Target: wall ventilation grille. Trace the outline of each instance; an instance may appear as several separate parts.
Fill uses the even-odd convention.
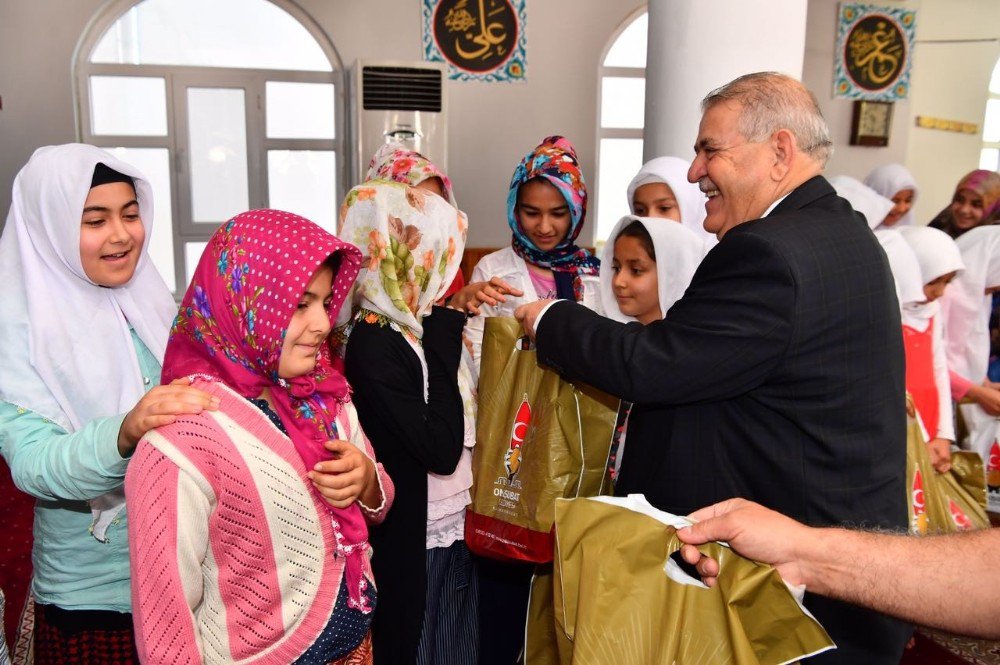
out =
[[[394,110],[442,112],[442,74],[440,70],[405,67],[365,66],[362,71],[363,105],[364,110]]]

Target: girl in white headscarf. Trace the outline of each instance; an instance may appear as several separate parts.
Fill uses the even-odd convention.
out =
[[[39,148],[15,179],[10,212],[0,242],[0,358],[0,451],[10,467],[16,486],[37,499],[34,534],[35,655],[39,662],[129,662],[133,658],[129,558],[123,484],[127,463],[139,439],[148,429],[174,421],[175,416],[217,406],[210,396],[183,383],[159,386],[160,368],[171,321],[176,310],[172,296],[146,254],[153,214],[152,190],[146,178],[132,166],[93,146],[71,144]],[[79,660],[67,660],[69,653],[79,654]]]
[[[991,399],[997,392],[987,378],[990,349],[989,319],[991,310],[991,294],[1000,288],[1000,226],[981,226],[964,233],[956,241],[961,253],[965,268],[945,295],[942,304],[946,317],[946,344],[949,369],[971,384],[969,396],[975,398],[972,392],[986,392],[988,397],[977,399],[978,406],[962,406],[961,412],[970,431],[969,446],[983,457],[984,463],[988,463],[997,432],[996,416],[1000,416],[1000,401]],[[996,483],[997,493],[990,493],[990,510],[1000,510],[1000,483]]]
[[[892,202],[893,206],[880,222],[880,226],[887,227],[913,225],[912,207],[916,200],[919,192],[915,179],[907,169],[899,164],[889,164],[874,168],[864,180],[864,184]]]
[[[976,227],[956,240],[966,268],[946,295],[944,301],[947,308],[947,339],[949,366],[969,381],[980,382],[986,378],[990,347],[988,324],[991,306],[990,293],[1000,288],[1000,227],[994,226]]]
[[[673,224],[664,224],[661,220],[630,215],[622,218],[612,230],[601,256],[602,265],[600,284],[601,305],[606,316],[620,322],[638,321],[644,324],[664,318],[670,307],[682,297],[702,258],[703,245],[700,238],[684,226]]]
[[[689,183],[687,178],[690,162],[674,156],[663,156],[646,162],[629,184],[627,190],[628,205],[632,214],[641,217],[670,219],[680,223],[702,240],[706,252],[718,242],[715,236],[704,230],[703,223],[706,216],[705,204],[707,200],[696,183]]]
[[[611,233],[601,255],[600,292],[602,308],[606,316],[622,323],[637,322],[644,325],[665,318],[671,306],[682,297],[703,257],[704,241],[683,225],[666,223],[662,220],[628,215],[619,220]],[[624,401],[620,408],[608,463],[609,476],[614,480],[621,463],[622,449],[627,421],[632,405]]]
[[[947,286],[964,268],[960,252],[954,241],[942,231],[921,226],[902,228],[901,233],[919,261],[925,297],[923,302],[909,303],[903,307],[904,346],[906,353],[906,387],[913,400],[927,443],[931,461],[937,471],[943,473],[950,469],[951,445],[955,439],[950,384],[942,324],[937,300],[944,294]]]

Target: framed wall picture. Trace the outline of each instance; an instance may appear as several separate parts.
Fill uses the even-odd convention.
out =
[[[886,101],[892,101],[907,98],[910,84],[911,56],[915,40],[916,11],[910,9],[878,7],[844,1],[839,7],[838,31],[834,56],[834,97]]]
[[[889,102],[861,100],[855,100],[853,109],[852,122],[849,145],[883,147],[888,146],[893,108],[893,103]]]
[[[448,63],[449,79],[459,81],[522,82],[526,80],[526,0],[422,0],[424,60]]]

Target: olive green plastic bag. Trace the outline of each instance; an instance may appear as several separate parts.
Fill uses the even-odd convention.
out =
[[[719,582],[710,589],[685,573],[668,558],[682,545],[674,531],[690,522],[653,508],[640,494],[622,498],[603,497],[556,501],[556,555],[550,591],[540,587],[546,578],[536,577],[529,617],[526,662],[535,665],[654,665],[749,664],[776,665],[795,661],[835,647],[824,629],[800,604],[773,568],[744,558],[717,542],[699,548],[720,562]],[[544,599],[536,601],[536,590],[539,597],[551,596],[553,611],[546,616]],[[545,623],[554,616],[555,630]]]
[[[918,421],[912,416],[908,418],[907,441],[907,477],[908,503],[911,533],[921,535],[979,529],[989,527],[989,520],[984,508],[986,495],[985,479],[982,462],[978,454],[969,452],[952,452],[952,470],[942,474],[938,473],[931,463],[923,432]]]
[[[985,468],[984,472],[988,506],[987,510],[1000,513],[1000,417],[992,416],[984,411],[979,405],[964,400],[957,408],[960,431],[965,431],[961,437],[962,447],[978,454]]]
[[[478,394],[477,442],[473,455],[474,487],[465,525],[466,544],[476,553],[498,559],[543,563],[552,561],[554,502],[560,498],[601,494],[619,400],[582,383],[565,381],[555,371],[538,365],[536,350],[522,348],[522,327],[513,317],[490,317],[485,324]]]
[[[952,466],[950,474],[955,483],[961,488],[975,504],[982,508],[984,516],[987,503],[986,476],[982,458],[976,453],[967,451],[952,451]]]

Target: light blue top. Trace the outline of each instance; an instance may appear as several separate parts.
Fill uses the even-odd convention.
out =
[[[128,460],[120,456],[117,447],[118,434],[125,414],[94,419],[72,434],[39,415],[6,402],[0,402],[0,452],[10,466],[14,482],[20,489],[36,498],[33,554],[34,577],[32,589],[37,602],[56,605],[65,609],[95,609],[131,612],[129,555],[126,510],[122,511],[107,530],[107,542],[99,542],[90,532],[92,517],[87,501],[123,485]],[[147,391],[160,383],[160,364],[132,330],[132,338]]]

